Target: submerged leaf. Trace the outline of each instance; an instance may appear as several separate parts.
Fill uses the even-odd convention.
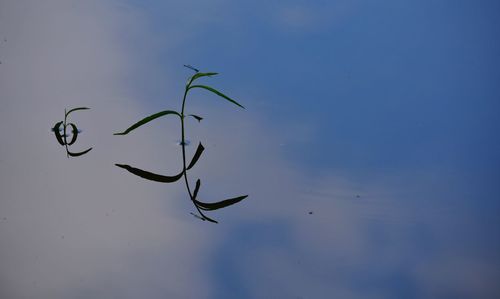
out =
[[[64,142],[61,135],[60,128],[60,127],[63,122],[64,121],[59,121],[61,122],[56,123],[53,129],[54,135],[55,133],[56,138],[60,145],[64,145]]]
[[[67,151],[67,154],[70,156],[75,157],[83,155],[87,153],[91,150],[93,149],[91,148],[90,148],[86,150],[85,151],[73,153],[74,152]]]
[[[67,112],[66,112],[65,116],[66,114],[66,117],[72,112],[79,110],[87,110],[91,108],[83,107],[77,107],[79,108],[74,108],[70,110]]]
[[[245,109],[242,105],[238,103],[234,100],[230,98],[224,94],[213,88],[208,86],[202,85],[192,85],[194,86],[190,86],[189,89],[196,88],[202,88],[210,91],[225,99],[242,108]]]
[[[204,150],[204,148],[200,141],[195,154],[192,159],[188,167],[187,166],[187,170],[191,169],[195,164],[197,162],[201,155]]]
[[[182,116],[178,113],[178,112],[170,110],[165,110],[149,116],[143,119],[131,126],[123,132],[119,133],[114,133],[114,135],[125,135],[127,134],[131,131],[155,119],[165,115],[172,114],[176,115],[180,117]]]
[[[178,180],[182,177],[183,173],[183,172],[179,173],[178,175],[172,176],[166,176],[153,173],[136,168],[132,167],[128,165],[120,164],[114,164],[117,166],[121,168],[123,168],[132,173],[145,179],[165,183],[169,183],[174,182]]]
[[[200,208],[204,210],[209,210],[209,211],[218,209],[226,207],[235,204],[249,196],[248,195],[246,195],[242,196],[236,197],[213,203],[207,203],[201,202],[197,200],[194,200],[195,204]]]
[[[73,133],[72,139],[68,145],[71,145],[75,143],[77,139],[79,131],[78,133],[78,131],[77,126],[72,123],[68,124],[72,127],[72,135]]]

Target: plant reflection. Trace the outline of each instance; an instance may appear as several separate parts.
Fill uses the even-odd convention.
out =
[[[65,115],[64,120],[56,123],[52,129],[58,142],[61,146],[65,146],[67,157],[77,157],[85,154],[92,150],[92,147],[84,151],[80,152],[73,152],[69,151],[68,147],[74,144],[76,141],[79,133],[81,133],[81,129],[80,131],[75,124],[71,123],[67,123],[67,119],[70,113],[80,110],[86,110],[91,109],[86,107],[80,107],[69,110],[67,113],[65,108]],[[67,132],[67,127],[71,127],[71,135],[72,137],[69,143],[67,137],[71,136]]]
[[[244,107],[234,100],[210,86],[202,85],[193,85],[193,82],[203,77],[209,77],[217,75],[219,73],[209,72],[203,73],[191,66],[187,65],[184,66],[196,72],[189,78],[186,85],[182,103],[181,113],[173,110],[165,110],[149,116],[134,124],[124,131],[120,133],[116,133],[113,135],[125,135],[137,128],[153,120],[166,115],[172,115],[178,117],[181,123],[181,139],[180,144],[182,148],[183,169],[179,174],[172,176],[166,176],[153,173],[124,164],[114,164],[140,177],[153,181],[165,183],[172,183],[184,177],[185,184],[190,198],[197,210],[199,214],[190,213],[195,217],[204,221],[206,220],[217,224],[217,221],[205,215],[202,211],[211,211],[227,207],[239,202],[247,197],[248,195],[239,196],[216,202],[209,203],[198,200],[198,195],[201,185],[200,179],[197,179],[193,192],[189,183],[187,171],[193,167],[199,159],[205,149],[200,141],[195,153],[188,165],[186,163],[186,152],[185,147],[190,143],[185,138],[185,132],[184,121],[186,117],[185,112],[185,107],[187,96],[190,90],[198,88],[207,90],[228,101],[244,109]],[[188,114],[199,122],[204,118],[197,115]]]

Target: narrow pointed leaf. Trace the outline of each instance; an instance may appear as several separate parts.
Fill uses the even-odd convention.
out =
[[[71,145],[75,143],[77,139],[78,135],[78,130],[76,126],[72,123],[68,124],[72,127],[72,135],[73,133],[72,139],[68,145]]]
[[[199,178],[196,183],[196,184],[193,194],[193,199],[196,199],[197,195],[199,191],[200,185],[201,187],[201,182]]]
[[[199,219],[203,221],[208,221],[214,223],[218,223],[217,221],[205,215],[200,212],[200,213],[202,216],[197,215],[191,212],[190,214],[194,216],[194,217]]]
[[[206,220],[202,217],[191,212],[190,213],[191,215],[200,220],[204,221]]]
[[[79,110],[87,110],[91,108],[83,107],[77,107],[79,108],[74,108],[70,110],[67,112],[66,112],[65,116],[66,114],[66,117],[72,112]]]
[[[234,100],[224,94],[213,88],[208,86],[202,85],[192,85],[194,86],[190,86],[189,89],[196,88],[202,88],[208,90],[225,99],[242,108],[245,109],[242,105],[238,103]]]
[[[60,127],[63,122],[64,121],[59,121],[61,122],[56,123],[53,129],[55,135],[57,140],[58,141],[60,145],[64,145],[64,144],[60,131]]]
[[[125,169],[133,174],[148,180],[160,182],[165,183],[169,183],[174,182],[178,180],[182,177],[183,173],[183,172],[179,173],[178,175],[172,176],[166,176],[153,173],[136,168],[132,167],[128,165],[120,164],[114,164],[117,166]]]
[[[68,152],[66,153],[70,156],[75,157],[83,155],[87,153],[91,150],[93,149],[91,148],[88,149],[84,151],[80,152],[73,153],[75,152],[66,151]]]
[[[191,116],[197,120],[199,123],[203,118],[202,117],[192,114],[188,115]]]
[[[215,210],[229,206],[239,202],[249,196],[247,195],[243,195],[245,196],[241,196],[224,200],[219,202],[211,203],[206,203],[195,200],[195,204],[200,208],[204,210],[209,210],[207,211]]]
[[[187,170],[191,169],[196,163],[200,157],[203,151],[204,151],[204,147],[203,146],[200,142],[195,153],[195,154],[192,159],[188,167],[187,166]]]
[[[55,131],[55,129],[53,126],[50,131],[53,132]],[[59,126],[59,130],[61,133],[63,129],[60,127]]]
[[[205,215],[203,215],[204,219],[210,222],[218,224],[217,223],[219,222]]]
[[[197,74],[199,71],[199,70],[190,65],[185,65],[184,63],[184,67],[188,68],[196,72]]]
[[[127,129],[123,132],[119,133],[115,133],[114,135],[125,135],[129,133],[131,131],[155,119],[164,116],[164,115],[173,114],[178,116],[181,117],[181,116],[178,112],[170,110],[165,110],[149,116],[145,118],[134,124]]]
[[[192,82],[199,78],[207,76],[213,76],[218,74],[219,73],[212,72],[209,72],[205,73],[196,73],[196,74],[192,76],[191,81]]]

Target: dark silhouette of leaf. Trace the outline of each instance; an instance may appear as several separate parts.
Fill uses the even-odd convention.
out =
[[[61,135],[60,131],[60,127],[63,122],[64,121],[59,121],[61,122],[56,123],[53,129],[55,135],[57,140],[58,141],[60,145],[64,146],[64,142]]]
[[[200,179],[198,179],[196,183],[196,184],[193,194],[193,199],[196,199],[201,183]]]
[[[195,164],[197,162],[201,155],[204,150],[204,148],[200,141],[195,154],[192,159],[188,167],[187,166],[187,170],[191,169]]]
[[[218,223],[217,221],[205,215],[200,212],[200,213],[202,216],[197,215],[191,212],[189,213],[196,218],[197,218],[203,221],[208,221],[214,223]]]
[[[131,131],[155,119],[164,116],[164,115],[173,114],[178,116],[181,117],[181,116],[178,112],[170,110],[165,110],[149,116],[143,119],[131,126],[123,132],[119,133],[114,133],[114,135],[125,135],[129,133]]]
[[[188,115],[191,116],[197,120],[199,123],[203,118],[202,117],[192,114]]]
[[[199,70],[190,65],[185,65],[184,63],[184,67],[188,68],[196,72],[197,74],[199,71]]]
[[[230,98],[224,94],[211,87],[203,85],[192,85],[194,86],[190,86],[189,89],[198,88],[202,88],[208,90],[225,99],[242,108],[245,109],[242,105],[238,103],[234,100]]]
[[[182,172],[175,176],[165,176],[153,173],[123,164],[115,164],[116,166],[124,169],[136,175],[148,180],[167,183],[174,182],[185,176],[187,189],[190,197],[198,213],[190,213],[195,217],[205,221],[217,223],[217,221],[204,215],[204,211],[210,211],[220,209],[237,203],[248,197],[248,195],[241,196],[232,198],[217,202],[209,203],[202,202],[197,200],[198,195],[201,187],[201,180],[197,179],[195,187],[192,193],[187,176],[187,171],[194,167],[204,151],[204,147],[201,142],[199,144],[188,166],[186,168],[186,159],[185,146],[190,143],[185,140],[184,124],[182,127],[182,138],[181,145],[183,146],[182,150],[183,168]],[[200,73],[199,70],[189,65],[183,65],[197,73],[189,78],[184,93],[182,104],[182,114],[176,111],[168,110],[157,113],[147,117],[134,124],[124,131],[120,133],[116,133],[113,135],[125,135],[139,127],[159,117],[170,114],[174,114],[180,117],[182,125],[184,122],[184,111],[186,98],[190,89],[199,88],[207,90],[244,109],[243,106],[231,98],[217,90],[209,86],[203,85],[191,85],[196,79],[212,76],[219,74],[212,72]],[[203,119],[200,115],[188,114],[199,122]],[[75,132],[77,128],[70,124]]]
[[[206,220],[213,223],[218,223],[217,221],[205,215],[201,212],[200,208],[203,209],[198,205],[199,201],[196,200],[201,184],[201,182],[199,178],[196,182],[196,184],[195,188],[193,192],[192,198],[191,198],[194,204],[196,205],[201,216],[195,215],[197,214],[191,213],[191,214],[197,218],[204,221]]]
[[[207,220],[202,217],[191,212],[189,213],[196,218],[201,220],[203,221]]]
[[[72,112],[79,110],[87,110],[91,108],[83,107],[77,107],[79,108],[74,108],[70,110],[67,112],[66,112],[65,116],[66,114],[66,117]]]
[[[216,224],[219,222],[215,220],[203,214],[202,213],[202,217],[205,218],[203,219],[213,223],[217,223]]]
[[[132,167],[128,165],[120,164],[114,164],[117,166],[121,168],[123,168],[132,173],[145,179],[165,183],[169,183],[174,182],[178,180],[182,177],[183,173],[183,172],[179,173],[178,175],[172,176],[165,176],[153,173],[136,168]]]
[[[73,133],[72,139],[68,145],[71,145],[75,143],[77,139],[78,134],[78,130],[76,126],[72,123],[68,124],[72,127],[72,135]]]
[[[93,149],[91,148],[90,148],[86,150],[85,151],[73,153],[74,152],[67,151],[67,154],[70,156],[75,157],[83,155],[87,153],[91,150]]]
[[[249,196],[247,195],[243,195],[245,196],[241,196],[224,200],[219,202],[211,203],[207,203],[201,202],[195,199],[194,201],[197,206],[203,210],[209,210],[207,211],[215,210],[229,206],[239,202]]]
[[[205,215],[200,212],[200,214],[203,216],[199,216],[191,212],[190,214],[194,216],[194,217],[204,221],[208,221],[213,223],[217,223],[219,222]]]

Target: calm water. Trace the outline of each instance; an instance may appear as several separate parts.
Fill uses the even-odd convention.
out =
[[[500,210],[499,69],[499,5],[490,1],[384,1],[301,1],[255,2],[231,1],[84,1],[4,1],[0,3],[0,224],[0,298],[457,298],[500,298]],[[188,171],[191,189],[200,178],[199,200],[210,202],[246,194],[250,197],[225,209],[205,212],[220,224],[198,220],[183,181],[166,184],[144,180],[113,164],[127,164],[170,177],[182,171],[181,128],[178,117],[164,116],[124,136],[114,136],[142,118],[165,109],[180,110],[184,84],[193,71],[182,66],[188,63],[201,70],[221,73],[199,81],[219,89],[246,107],[242,109],[204,90],[193,90],[186,103],[186,113],[201,116],[204,120],[186,119],[187,156],[189,161],[201,140],[205,149],[196,166]],[[64,109],[90,106],[90,110],[73,112],[68,120],[81,131],[70,151],[93,150],[82,156],[69,159],[50,129],[64,118]]]

